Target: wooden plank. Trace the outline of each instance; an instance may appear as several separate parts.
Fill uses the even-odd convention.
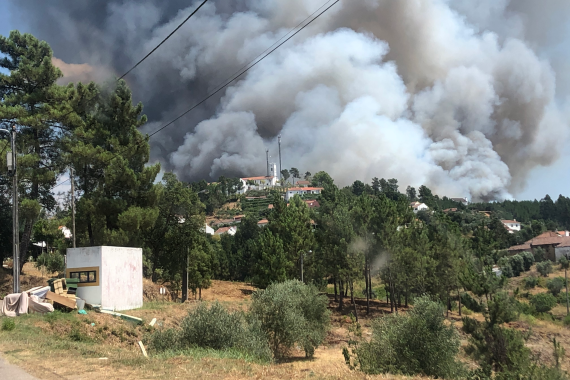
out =
[[[67,307],[71,309],[75,309],[76,307],[76,303],[74,299],[70,299],[59,295],[49,291],[46,295],[46,299],[50,300],[56,303]]]
[[[142,341],[139,341],[138,344],[141,350],[144,357],[148,357],[147,353],[143,344]]]
[[[156,318],[153,318],[149,324],[152,328],[155,324],[157,320]]]

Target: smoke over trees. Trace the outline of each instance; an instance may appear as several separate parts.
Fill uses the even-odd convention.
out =
[[[228,176],[264,174],[264,149],[277,150],[277,135],[282,134],[284,166],[328,171],[342,186],[363,178],[397,178],[404,187],[425,184],[439,193],[483,200],[510,198],[524,187],[529,171],[539,165],[548,165],[556,160],[567,138],[568,124],[563,104],[570,85],[570,78],[557,74],[564,66],[564,58],[555,51],[564,38],[564,16],[570,9],[563,1],[548,0],[537,9],[533,1],[364,0],[350,1],[344,0],[218,96],[151,140],[152,158],[187,181]],[[209,92],[323,4],[323,0],[282,0],[276,1],[244,0],[210,2],[154,55],[127,78],[137,99],[143,101],[150,121],[142,131],[151,132],[206,96]],[[152,48],[198,5],[180,1],[77,1],[70,3],[60,0],[42,3],[30,0],[11,0],[12,11],[28,29],[51,44],[62,70],[71,80],[94,79],[120,74]],[[542,31],[547,24],[551,33]]]

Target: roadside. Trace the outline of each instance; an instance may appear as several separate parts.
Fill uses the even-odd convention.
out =
[[[39,380],[39,379],[30,375],[20,368],[16,366],[12,365],[8,363],[0,356],[0,372],[4,379],[17,380]]]

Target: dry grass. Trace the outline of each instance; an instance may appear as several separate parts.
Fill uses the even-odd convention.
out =
[[[355,309],[346,297],[344,313],[334,312],[332,318],[332,327],[323,346],[317,349],[314,359],[306,360],[300,351],[293,359],[283,363],[265,365],[249,361],[234,353],[193,350],[182,355],[156,355],[150,352],[150,358],[144,359],[136,344],[149,329],[148,322],[154,318],[158,320],[157,326],[173,327],[178,325],[182,318],[200,301],[193,301],[183,304],[168,302],[156,297],[158,286],[145,280],[145,306],[128,314],[142,318],[146,325],[136,326],[111,316],[92,312],[85,316],[74,314],[57,314],[55,318],[36,315],[29,315],[16,319],[17,328],[10,332],[0,331],[0,351],[9,361],[22,367],[40,379],[75,379],[85,377],[95,380],[128,379],[168,379],[185,378],[208,379],[378,379],[404,379],[405,377],[387,375],[369,376],[348,370],[341,352],[347,341],[347,328],[350,321],[348,317]],[[545,362],[553,362],[551,338],[556,337],[566,349],[566,359],[570,354],[570,329],[559,323],[531,318],[523,318],[509,326],[524,331],[531,331],[527,346]],[[217,301],[232,309],[247,308],[254,288],[246,284],[220,281],[213,281],[212,288],[201,292],[205,302]],[[356,307],[365,337],[370,336],[370,323],[373,319],[390,313],[389,303],[371,300],[371,314],[366,316],[366,299],[356,298]],[[26,288],[44,284],[46,280],[26,266],[25,274],[30,280]],[[461,318],[455,311],[449,314],[449,321],[459,328]],[[338,305],[333,295],[329,295],[331,309],[335,310]],[[555,315],[563,315],[566,309],[559,305],[554,311]],[[483,321],[483,315],[474,313],[469,316]],[[512,280],[510,288],[515,289],[520,278]],[[462,346],[467,345],[467,336],[461,334]],[[468,359],[462,354],[459,358],[472,366]],[[568,359],[564,360],[562,367],[568,371]],[[0,282],[0,286],[5,286],[6,274]]]

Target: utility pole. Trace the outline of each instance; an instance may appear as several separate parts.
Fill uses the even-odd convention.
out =
[[[76,239],[75,218],[75,202],[74,173],[73,168],[70,168],[71,193],[72,205],[71,203],[72,211],[72,230],[73,248],[76,248]]]
[[[269,177],[269,153],[268,155],[269,150],[267,148],[266,150],[266,154],[267,170],[267,177]]]
[[[279,153],[279,178],[280,182],[282,178],[281,172],[282,168],[281,159],[281,135],[278,135],[278,139]]]
[[[8,168],[11,172],[13,179],[13,198],[12,202],[13,212],[13,293],[20,293],[20,280],[19,276],[20,272],[19,253],[19,233],[18,210],[18,187],[17,164],[16,139],[16,126],[14,125],[11,132],[11,159],[8,163]],[[3,130],[7,132],[9,131]]]

